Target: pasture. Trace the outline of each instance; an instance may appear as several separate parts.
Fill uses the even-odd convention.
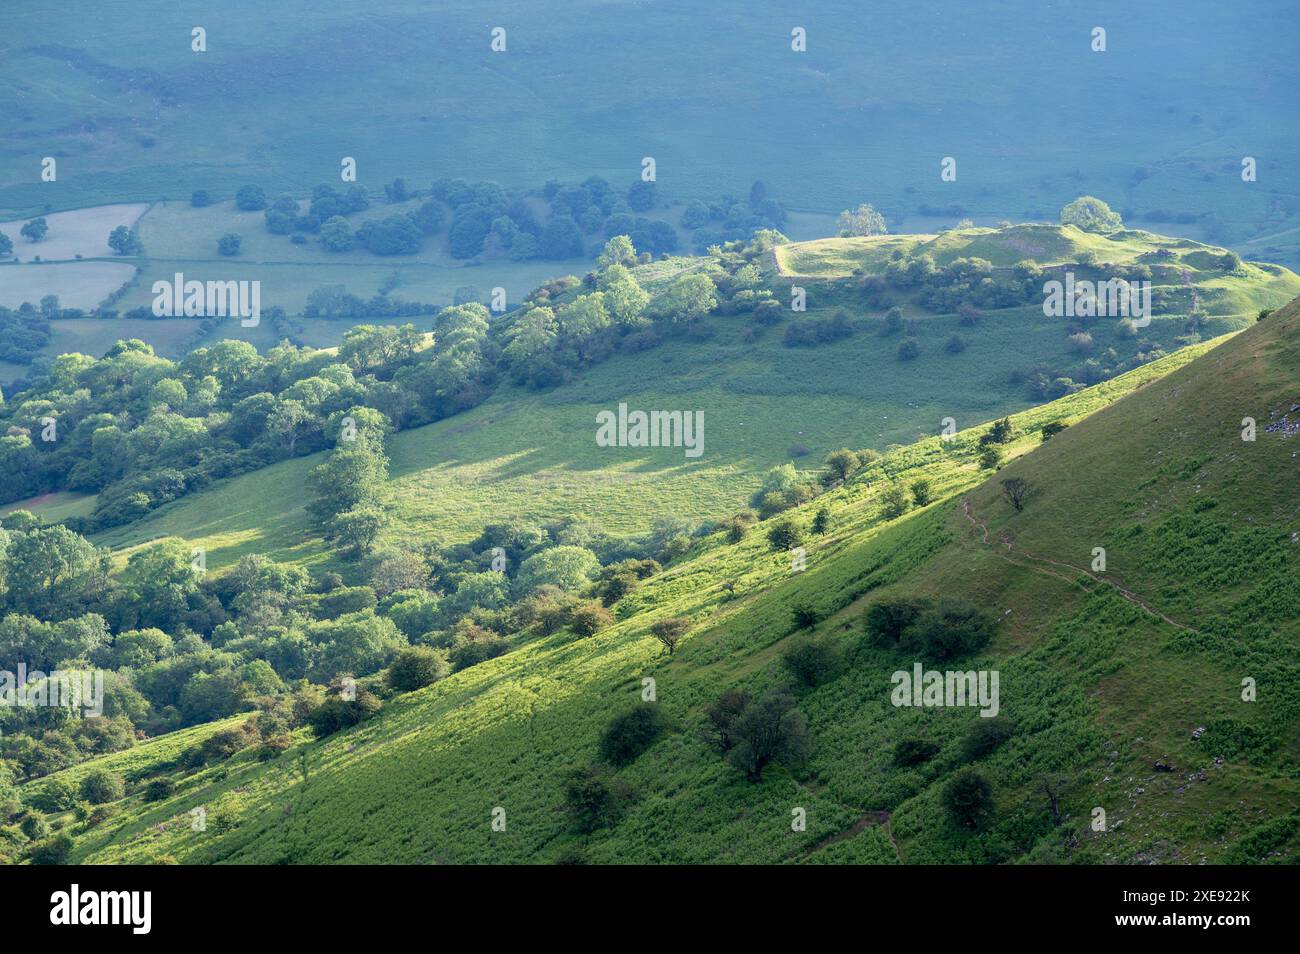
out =
[[[134,274],[135,265],[124,261],[91,261],[27,264],[0,264],[0,305],[14,309],[25,302],[37,305],[43,297],[52,294],[58,296],[61,307],[89,310],[99,305],[106,297],[131,280]]]
[[[110,233],[119,226],[132,227],[149,207],[143,203],[117,203],[43,214],[49,229],[45,238],[34,244],[19,234],[27,219],[0,221],[0,232],[8,235],[14,245],[14,254],[19,261],[29,262],[38,256],[43,262],[110,257],[115,254],[107,243]]]

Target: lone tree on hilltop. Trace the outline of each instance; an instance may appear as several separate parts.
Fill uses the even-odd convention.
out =
[[[845,237],[869,236],[884,234],[888,231],[884,217],[869,203],[862,203],[857,208],[842,211],[838,218],[838,236]]]
[[[1062,225],[1074,225],[1086,231],[1099,232],[1108,232],[1123,228],[1123,223],[1120,215],[1112,210],[1106,202],[1093,196],[1081,196],[1061,209],[1060,220]]]

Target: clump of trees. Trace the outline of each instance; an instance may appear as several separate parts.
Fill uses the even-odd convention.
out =
[[[387,672],[387,683],[394,690],[400,692],[411,692],[432,684],[448,675],[451,671],[451,664],[445,649],[436,649],[425,646],[410,646],[399,651]]]
[[[44,217],[38,217],[25,223],[20,229],[20,235],[33,243],[38,243],[44,240],[48,232],[48,223]]]
[[[309,713],[308,721],[317,736],[326,736],[361,723],[375,716],[382,708],[382,701],[374,694],[364,688],[356,687],[353,698],[348,698],[342,693],[331,694]]]
[[[970,656],[984,649],[991,641],[996,629],[996,620],[976,608],[972,603],[956,598],[945,598],[937,602],[913,597],[895,597],[876,601],[869,606],[863,615],[867,639],[876,647],[920,655],[931,660],[942,661]]]

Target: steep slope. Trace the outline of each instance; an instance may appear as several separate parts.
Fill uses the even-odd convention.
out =
[[[579,856],[591,861],[980,862],[1024,859],[1193,862],[1294,860],[1300,844],[1294,764],[1298,744],[1295,652],[1300,495],[1296,488],[1300,307],[1296,303],[1186,364],[1187,351],[1113,381],[1017,416],[1011,463],[989,480],[974,465],[976,428],[945,444],[933,437],[897,451],[806,509],[829,506],[831,531],[808,544],[808,569],[793,573],[789,554],[771,552],[761,531],[734,545],[717,536],[618,605],[619,624],[587,640],[564,633],[534,640],[419,692],[394,698],[375,721],[322,741],[301,743],[271,764],[247,754],[185,778],[167,801],[145,805],[132,793],[110,818],[80,836],[74,858],[108,862],[173,856],[185,862],[534,861]],[[994,643],[959,668],[1001,671],[1001,715],[1015,730],[1001,748],[977,760],[997,799],[990,823],[977,834],[953,828],[939,801],[943,786],[964,763],[963,742],[979,715],[969,709],[896,708],[890,703],[891,675],[915,659],[864,641],[860,613],[867,602],[891,596],[962,596],[1001,620]],[[780,654],[804,637],[790,619],[796,603],[823,615],[815,635],[842,654],[837,675],[797,695],[815,740],[812,758],[796,772],[775,765],[751,785],[698,736],[703,706],[728,687],[761,690],[787,682]],[[635,795],[620,821],[586,836],[576,834],[563,812],[565,774],[597,758],[597,738],[609,719],[639,699],[649,676],[673,730],[618,775]],[[882,519],[879,499],[887,481],[930,478],[938,502],[894,521]],[[667,616],[688,616],[694,629],[673,656],[662,656],[647,627]],[[914,769],[894,765],[893,745],[911,736],[935,743],[935,758]],[[1000,497],[1000,481],[1014,477],[1032,485],[1022,513]],[[220,823],[192,833],[187,812],[201,804]],[[1033,430],[1056,419],[1072,425],[1042,446]],[[1241,419],[1258,420],[1257,440],[1242,442]],[[1247,676],[1258,685],[1258,702],[1240,701]],[[1091,570],[1095,546],[1107,549],[1107,570]],[[147,765],[145,751],[103,759]],[[807,831],[790,830],[794,809],[806,811]],[[1104,833],[1090,826],[1096,807],[1107,813]],[[496,809],[504,809],[505,831],[490,825]]]

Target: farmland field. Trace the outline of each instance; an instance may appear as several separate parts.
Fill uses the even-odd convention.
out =
[[[0,221],[0,233],[7,234],[15,246],[15,254],[20,261],[31,261],[36,255],[46,262],[87,258],[106,258],[114,254],[107,243],[108,235],[118,226],[134,226],[149,206],[141,203],[103,205],[44,214],[49,231],[40,242],[32,243],[19,235],[25,220]]]
[[[132,279],[135,268],[132,263],[108,261],[84,261],[44,264],[0,264],[0,306],[15,308],[26,302],[35,304],[48,294],[57,295],[62,306],[87,310],[98,306],[102,300]]]

